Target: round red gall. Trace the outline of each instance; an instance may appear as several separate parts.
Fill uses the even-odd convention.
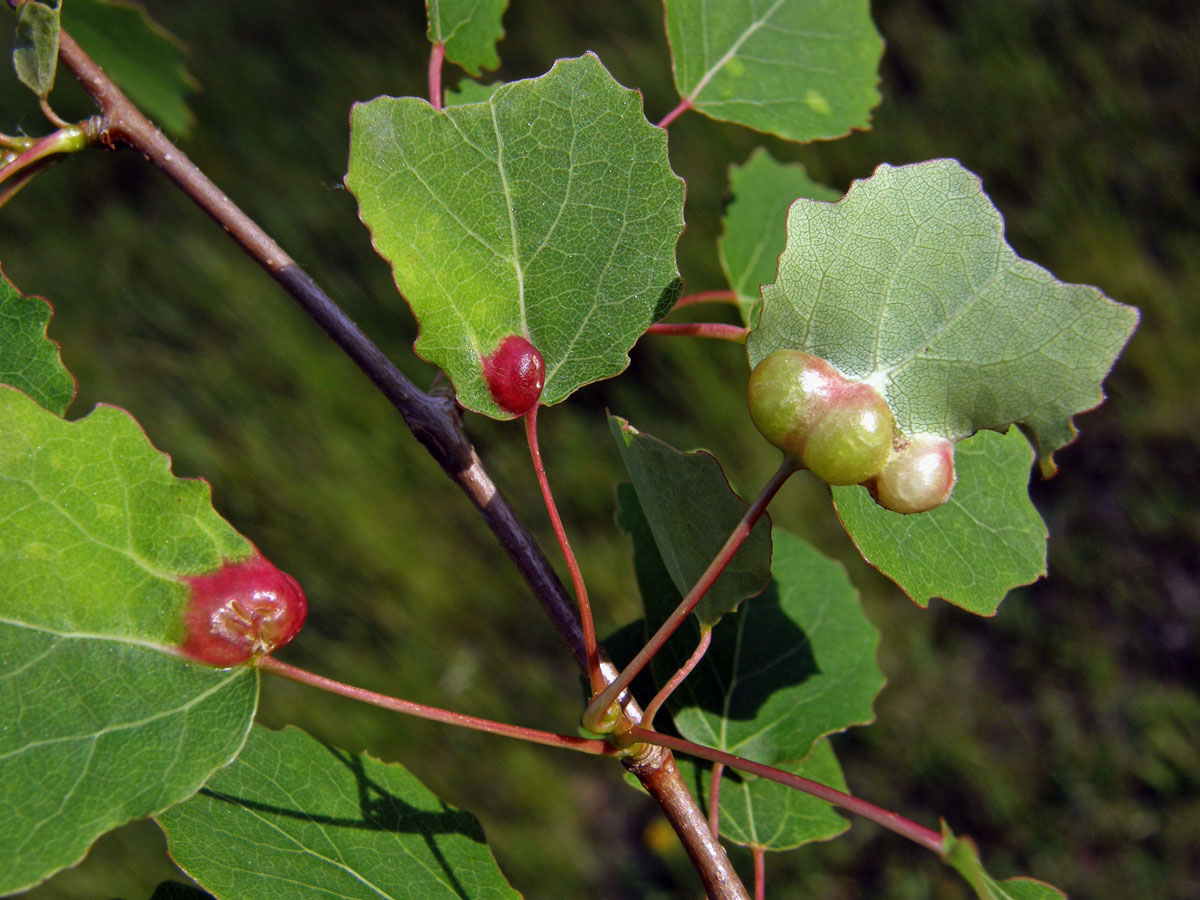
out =
[[[526,338],[516,335],[511,335],[503,339],[495,351],[482,359],[484,376],[492,398],[501,409],[514,415],[523,415],[535,406],[541,396],[545,381],[545,367],[542,355]]]
[[[306,619],[307,606],[304,594],[297,581],[257,553],[249,559],[225,563],[214,572],[183,578],[189,588],[189,597],[184,617],[186,635],[181,647],[182,653],[207,664],[220,667],[240,665],[285,645],[295,637]]]

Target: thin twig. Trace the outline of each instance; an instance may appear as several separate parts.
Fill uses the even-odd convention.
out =
[[[755,846],[751,848],[754,870],[754,892],[755,900],[765,900],[765,852],[762,847]]]

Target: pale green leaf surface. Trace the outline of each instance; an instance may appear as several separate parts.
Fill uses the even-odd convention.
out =
[[[730,488],[718,461],[706,452],[683,453],[629,425],[625,420],[609,415],[609,423],[659,553],[680,595],[686,594],[699,579],[749,508]],[[702,628],[710,628],[745,599],[761,592],[770,580],[771,536],[769,519],[765,515],[755,526],[739,550],[693,612]]]
[[[1001,881],[990,876],[983,868],[976,845],[970,838],[955,836],[943,821],[942,829],[944,841],[944,858],[946,863],[960,873],[971,886],[979,900],[1067,900],[1066,894],[1050,885],[1037,880],[1023,877],[1012,878]]]
[[[667,29],[677,90],[697,109],[714,118],[730,121],[796,141],[834,138],[870,124],[870,111],[879,103],[878,66],[884,43],[871,20],[868,0],[665,0]]]
[[[762,594],[745,602],[714,629],[712,643],[698,666],[666,702],[679,733],[687,739],[771,765],[803,759],[821,736],[873,721],[872,701],[885,682],[874,660],[879,635],[863,614],[857,594],[843,568],[788,532],[774,530],[773,582]],[[646,630],[653,633],[680,600],[657,548],[635,491],[624,485],[618,488],[618,525],[633,541],[637,580],[646,610]],[[700,634],[695,620],[691,618],[653,659],[652,670],[661,686],[693,652]]]
[[[788,850],[813,841],[829,840],[849,829],[849,822],[824,801],[805,793],[764,778],[744,775],[726,767],[723,775],[719,798],[719,829],[721,836],[740,845],[772,851]],[[775,765],[787,772],[816,781],[844,792],[848,790],[841,768],[828,740],[821,740],[814,745],[811,753],[801,762]],[[685,781],[707,810],[710,804],[711,764],[699,764],[683,756],[676,756],[676,763]]]
[[[776,161],[765,148],[757,148],[743,166],[730,166],[730,187],[733,199],[726,209],[718,249],[721,265],[737,298],[744,323],[752,323],[751,313],[760,301],[760,287],[775,280],[779,257],[785,246],[787,209],[798,197],[831,202],[841,197],[840,192],[811,180],[802,164],[787,164]]]
[[[39,97],[45,98],[54,86],[57,65],[60,23],[60,5],[58,0],[27,0],[18,7],[13,54],[13,64],[20,81]]]
[[[442,43],[445,48],[446,58],[458,64],[476,78],[482,69],[495,70],[500,62],[495,46],[504,36],[502,18],[508,0],[426,0],[428,19],[427,35],[431,43]]]
[[[1005,435],[986,430],[958,443],[954,449],[958,479],[949,501],[929,512],[904,516],[881,508],[861,486],[833,487],[834,502],[841,520],[865,559],[895,582],[918,604],[925,607],[931,598],[939,597],[979,615],[993,615],[1009,589],[1034,581],[1046,573],[1047,528],[1028,496],[1028,477],[1034,456],[1028,442],[1015,426]]]
[[[40,297],[24,297],[0,271],[0,384],[7,384],[22,390],[43,407],[59,415],[63,414],[74,397],[76,387],[74,379],[62,364],[58,344],[47,337],[46,331],[52,312],[50,304]]]
[[[197,88],[196,82],[184,67],[185,51],[177,39],[151,19],[143,8],[135,3],[103,0],[71,0],[64,6],[63,27],[95,60],[140,109],[166,131],[176,136],[185,136],[194,124],[194,116],[188,105],[188,98]]]
[[[76,863],[99,835],[126,822],[148,816],[190,796],[217,770],[236,756],[250,727],[257,701],[257,673],[248,667],[218,670],[117,639],[59,631],[15,621],[7,613],[0,618],[0,895],[33,885],[59,869]]]
[[[640,95],[617,84],[594,55],[560,61],[544,77],[502,85],[487,102],[437,110],[417,98],[379,98],[354,108],[349,169],[346,179],[379,253],[391,263],[396,282],[421,325],[416,351],[448,373],[464,406],[497,418],[512,418],[495,404],[484,382],[482,361],[507,335],[523,335],[541,352],[547,368],[542,403],[555,404],[584,384],[618,374],[628,363],[628,351],[650,324],[670,309],[680,289],[673,248],[682,229],[683,183],[669,168],[665,133],[644,120]]]
[[[210,487],[203,481],[176,479],[171,473],[168,457],[155,449],[129,413],[112,407],[99,407],[84,419],[69,423],[45,410],[22,392],[0,385],[0,617],[69,634],[84,633],[158,645],[176,644],[183,635],[182,613],[188,591],[180,577],[218,569],[222,561],[249,556],[253,547],[212,509]]]
[[[325,746],[296,728],[275,732],[256,725],[236,762],[216,775],[198,795],[156,817],[167,834],[171,855],[179,866],[220,900],[276,900],[281,897],[335,897],[351,900],[465,898],[516,898],[484,842],[483,830],[472,816],[442,803],[403,767]]]
[[[880,166],[872,177],[855,183],[842,201],[832,204],[800,200],[789,210],[787,241],[776,282],[763,288],[762,320],[746,341],[751,365],[779,348],[798,348],[829,360],[848,377],[870,382],[884,393],[904,434],[931,433],[957,440],[985,428],[1003,431],[1016,422],[1033,438],[1044,475],[1054,472],[1053,452],[1075,438],[1072,416],[1097,406],[1104,399],[1100,385],[1137,323],[1137,311],[1111,300],[1094,287],[1059,282],[1046,270],[1017,256],[1004,240],[1002,218],[983,192],[979,179],[954,160],[936,160],[902,167]]]

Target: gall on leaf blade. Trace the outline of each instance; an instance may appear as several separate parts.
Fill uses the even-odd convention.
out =
[[[180,648],[185,655],[210,665],[228,667],[243,664],[260,655],[268,654],[290,642],[300,630],[306,618],[307,606],[305,595],[296,580],[276,567],[262,555],[257,553],[248,559],[226,562],[214,572],[183,578],[189,589],[189,599],[184,615],[186,636]]]
[[[943,159],[896,167],[882,164],[869,179],[857,181],[837,204],[797,199],[788,214],[787,241],[774,283],[764,286],[759,326],[747,336],[747,350],[751,366],[779,348],[803,350],[826,359],[849,377],[875,385],[887,398],[902,436],[929,434],[959,441],[984,428],[1004,433],[1010,424],[1018,424],[1035,446],[1043,476],[1054,474],[1053,453],[1076,437],[1073,416],[1098,406],[1105,398],[1100,386],[1137,325],[1138,312],[1089,286],[1061,282],[1045,269],[1018,256],[1005,240],[1003,219],[983,190],[980,179],[955,160]]]
[[[545,383],[545,365],[541,353],[526,339],[518,335],[511,335],[502,340],[495,352],[483,358],[484,377],[492,397],[503,411],[516,415],[522,415],[530,410],[540,399]]]

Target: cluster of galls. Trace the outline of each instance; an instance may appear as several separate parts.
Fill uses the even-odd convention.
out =
[[[762,434],[797,463],[831,485],[865,484],[881,506],[901,514],[929,511],[947,501],[955,482],[953,443],[937,435],[903,436],[897,433],[889,404],[871,385],[848,379],[822,358],[797,350],[778,350],[761,360],[749,377],[748,396],[750,416]]]

